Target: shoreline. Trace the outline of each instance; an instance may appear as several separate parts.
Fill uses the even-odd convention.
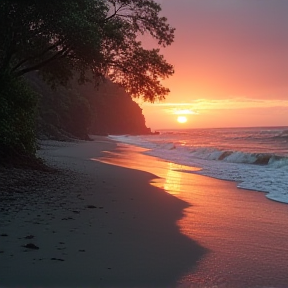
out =
[[[143,136],[136,137],[130,136],[111,136],[112,139],[119,140],[124,143],[146,147],[150,150],[144,153],[151,156],[158,157],[176,163],[195,167],[199,167],[203,170],[195,173],[222,180],[231,180],[236,182],[239,188],[249,190],[266,192],[267,199],[271,199],[288,204],[288,187],[286,179],[288,170],[287,145],[285,146],[286,130],[273,128],[273,129],[265,129],[257,128],[250,130],[248,127],[242,130],[238,128],[234,128],[229,131],[226,129],[212,129],[205,131],[188,130],[184,132],[180,130],[167,130],[155,138]]]
[[[236,182],[218,179],[194,173],[184,173],[180,170],[193,170],[193,168],[160,159],[156,157],[143,154],[144,148],[128,145],[119,144],[116,150],[105,155],[98,160],[106,163],[148,171],[160,177],[150,183],[190,204],[184,210],[184,216],[176,222],[182,233],[194,240],[207,249],[207,253],[201,259],[195,269],[190,271],[178,281],[179,287],[188,288],[210,287],[235,288],[272,287],[276,288],[288,287],[288,281],[286,275],[288,245],[287,241],[288,233],[286,228],[288,221],[288,206],[284,203],[268,200],[265,193],[237,188]]]
[[[18,191],[13,191],[14,198],[1,200],[1,242],[0,287],[23,287],[96,287],[175,287],[179,278],[188,271],[195,269],[198,260],[204,255],[206,250],[190,238],[180,233],[176,222],[183,217],[183,211],[188,204],[170,195],[163,190],[148,184],[155,176],[149,173],[91,161],[91,158],[100,157],[104,151],[113,151],[117,143],[104,137],[95,137],[93,142],[64,143],[45,141],[45,149],[39,151],[39,154],[49,166],[58,169],[57,173],[47,174],[28,173],[26,179],[18,184]],[[11,195],[2,193],[6,198]]]

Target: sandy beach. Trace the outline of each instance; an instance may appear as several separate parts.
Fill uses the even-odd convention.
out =
[[[11,169],[1,171],[0,264],[0,287],[179,287],[188,288],[217,287],[226,288],[287,287],[288,245],[287,240],[288,206],[266,199],[264,193],[237,189],[234,182],[223,181],[190,173],[198,169],[176,164],[143,154],[145,149],[112,141],[104,137],[95,137],[94,141],[69,143],[50,141],[41,142],[41,149],[37,152],[53,170],[49,172]]]
[[[116,148],[116,143],[99,136],[93,142],[65,143],[49,141],[42,142],[39,154],[49,166],[55,168],[57,172],[28,171],[22,172],[17,170],[1,171],[2,182],[1,186],[0,279],[0,287],[174,287],[178,279],[188,271],[193,270],[197,262],[205,253],[205,249],[187,236],[181,234],[176,223],[183,215],[183,209],[189,205],[159,188],[151,186],[149,182],[156,176],[148,173],[101,163],[89,159],[101,156],[102,151],[110,151]]]

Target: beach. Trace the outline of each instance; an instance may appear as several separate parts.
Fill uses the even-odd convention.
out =
[[[188,204],[149,184],[155,176],[149,173],[113,166],[90,160],[90,158],[100,156],[102,151],[113,150],[117,144],[102,137],[90,142],[66,143],[49,141],[43,142],[39,154],[49,166],[56,168],[57,172],[27,172],[18,182],[13,184],[16,188],[8,193],[3,193],[1,204],[1,239],[0,287],[173,287],[182,274],[193,268],[206,250],[180,232],[175,222],[183,217],[183,210]],[[14,172],[16,179],[17,171],[10,172],[10,179]]]
[[[235,182],[223,181],[191,173],[200,169],[180,165],[142,154],[145,149],[115,142],[105,137],[95,137],[94,141],[69,143],[50,141],[41,142],[41,149],[37,152],[54,171],[26,171],[22,177],[20,171],[1,172],[2,179],[12,181],[1,196],[0,269],[0,287],[200,287],[288,287],[286,268],[288,264],[288,250],[286,226],[288,219],[288,206],[266,199],[264,193],[238,189]],[[2,181],[1,189],[6,188]]]

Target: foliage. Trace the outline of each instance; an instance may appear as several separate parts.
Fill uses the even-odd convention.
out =
[[[160,16],[161,6],[152,0],[52,0],[48,1],[32,0],[1,0],[0,5],[0,79],[2,74],[9,73],[16,78],[34,70],[40,70],[45,79],[55,85],[59,83],[66,84],[76,71],[80,75],[79,81],[83,82],[87,81],[87,71],[92,71],[96,82],[104,76],[121,85],[134,97],[141,97],[152,102],[159,99],[163,99],[170,90],[162,86],[160,80],[173,74],[173,66],[166,62],[159,49],[146,50],[138,39],[139,35],[149,34],[157,41],[159,46],[168,46],[174,41],[174,30],[167,22],[166,18]]]
[[[72,81],[69,88],[65,87],[59,87],[55,90],[51,89],[36,73],[30,73],[26,78],[32,88],[40,95],[38,121],[38,138],[45,139],[68,140],[72,138],[88,139],[88,134],[99,134],[103,135],[112,134],[147,134],[152,133],[150,129],[146,127],[145,120],[141,108],[131,98],[127,93],[117,85],[108,80],[101,84],[96,88],[93,83],[85,83],[85,85],[81,85],[76,81]]]
[[[0,107],[0,159],[7,158],[11,155],[19,155],[23,154],[28,155],[34,155],[36,150],[34,131],[35,115],[37,100],[36,94],[31,91],[21,79],[16,80],[8,76],[2,76],[2,81],[0,93],[1,104]]]
[[[87,139],[88,131],[88,127],[90,126],[91,118],[91,109],[90,104],[84,96],[83,94],[78,91],[77,87],[85,87],[88,83],[84,85],[79,85],[77,81],[74,81],[76,86],[74,88],[61,86],[55,90],[42,80],[37,73],[31,73],[26,76],[26,80],[34,91],[36,91],[39,96],[39,107],[37,125],[38,135],[40,138],[45,137],[60,140],[66,140],[70,138],[74,138]]]

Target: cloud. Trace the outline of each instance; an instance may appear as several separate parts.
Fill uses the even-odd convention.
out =
[[[171,107],[173,108],[165,109],[166,114],[167,113],[168,113],[176,115],[195,115],[199,113],[197,112],[192,110],[192,108],[186,107],[185,108],[185,109],[177,107]]]
[[[142,106],[151,108],[160,109],[164,110],[167,113],[179,115],[192,115],[201,114],[201,111],[212,110],[230,110],[237,109],[260,108],[268,108],[277,107],[288,108],[288,100],[266,100],[246,98],[231,98],[229,99],[198,99],[191,102],[185,103],[171,103],[143,103]]]

